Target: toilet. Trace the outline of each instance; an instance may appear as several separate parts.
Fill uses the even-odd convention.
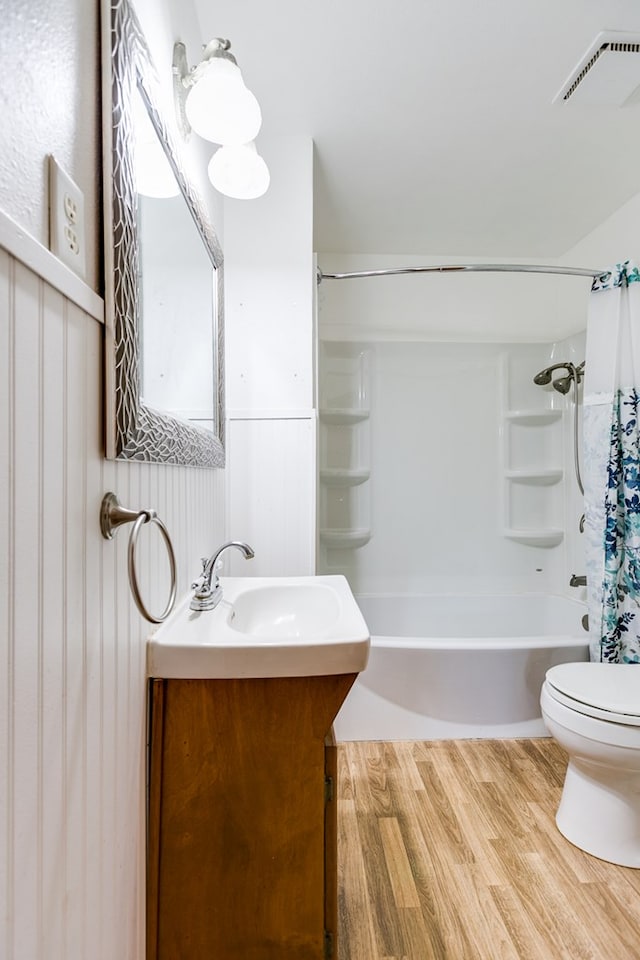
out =
[[[569,753],[569,762],[556,822],[559,830],[571,843],[588,853],[605,861],[628,867],[640,868],[640,665],[580,662],[559,664],[548,670],[541,694],[541,711],[548,733]]]

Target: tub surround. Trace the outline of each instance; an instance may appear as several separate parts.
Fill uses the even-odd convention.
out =
[[[320,431],[319,460],[319,572],[345,574],[358,597],[373,637],[369,668],[357,682],[335,722],[339,739],[405,739],[545,736],[538,698],[546,669],[554,664],[587,658],[587,636],[580,621],[586,610],[570,585],[571,574],[585,569],[578,522],[583,508],[573,476],[572,404],[552,389],[534,384],[534,375],[559,356],[579,364],[584,358],[584,335],[574,334],[561,343],[516,341],[491,339],[494,328],[479,324],[476,339],[460,325],[472,308],[463,296],[467,286],[452,278],[437,278],[416,297],[408,278],[392,311],[381,286],[379,302],[370,300],[374,282],[328,285],[322,294],[319,357]],[[484,288],[483,308],[523,304],[503,276]],[[437,326],[446,320],[449,332]]]
[[[577,524],[582,510],[573,500],[572,448],[568,445],[571,405],[554,390],[534,385],[532,376],[550,361],[555,345],[540,343],[425,342],[389,332],[389,340],[375,339],[375,332],[363,330],[359,341],[321,339],[319,346],[320,430],[319,459],[319,573],[345,573],[356,593],[438,594],[464,591],[482,594],[531,593],[569,594],[569,575],[584,568]],[[563,356],[574,357],[571,343],[562,344]]]

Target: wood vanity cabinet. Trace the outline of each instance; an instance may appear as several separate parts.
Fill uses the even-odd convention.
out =
[[[151,680],[147,895],[147,960],[319,960],[336,955],[337,878],[336,751],[331,725],[357,674],[322,677],[206,680]]]

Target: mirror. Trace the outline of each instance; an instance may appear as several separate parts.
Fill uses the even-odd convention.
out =
[[[128,0],[103,0],[103,153],[105,190],[106,454],[110,458],[211,467],[224,466],[223,293],[223,254],[203,203],[194,186],[170,119],[162,108],[160,87],[140,25]]]

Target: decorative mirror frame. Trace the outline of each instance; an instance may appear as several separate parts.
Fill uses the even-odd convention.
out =
[[[223,254],[205,207],[191,181],[175,136],[160,107],[159,83],[140,24],[128,0],[102,0],[102,62],[106,341],[105,356],[105,441],[107,458],[212,467],[224,467],[224,353]],[[146,405],[141,398],[141,306],[138,282],[139,248],[134,156],[133,100],[136,89],[140,92],[216,273],[217,305],[213,338],[215,386],[213,433]]]

